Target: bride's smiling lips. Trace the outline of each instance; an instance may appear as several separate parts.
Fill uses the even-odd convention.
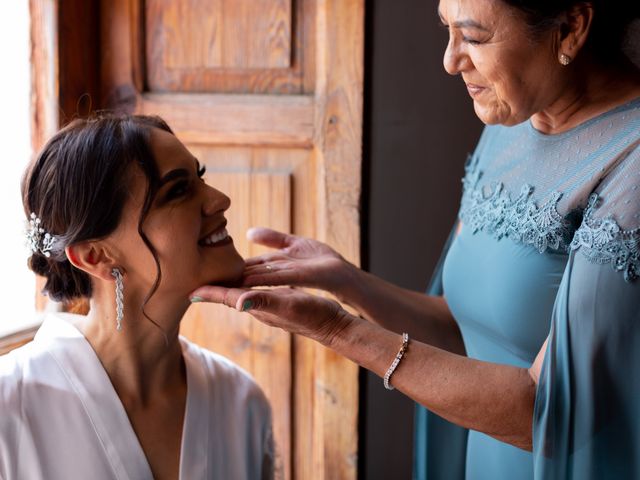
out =
[[[203,247],[215,247],[228,244],[232,242],[232,238],[230,237],[226,228],[227,221],[225,219],[222,224],[210,231],[199,240],[198,244]]]

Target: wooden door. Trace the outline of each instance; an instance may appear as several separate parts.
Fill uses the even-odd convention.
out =
[[[249,226],[262,225],[326,241],[357,265],[359,258],[364,0],[58,0],[31,0],[36,71],[43,72],[35,86],[35,146],[60,123],[94,108],[161,115],[207,169],[207,181],[232,197],[228,227],[240,252],[248,257],[261,251],[244,239]],[[193,305],[183,322],[182,333],[197,343],[225,355],[249,371],[263,387],[272,404],[280,470],[285,479],[355,479],[357,472],[358,369],[351,363],[309,341],[263,325],[247,316],[219,306]]]

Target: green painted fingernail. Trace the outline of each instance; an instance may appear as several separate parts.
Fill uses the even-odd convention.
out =
[[[202,302],[205,300],[201,297],[197,296],[194,296],[190,298],[191,303],[195,303]]]
[[[245,300],[243,303],[241,311],[245,312],[246,311],[250,310],[253,306],[253,302],[250,300]]]

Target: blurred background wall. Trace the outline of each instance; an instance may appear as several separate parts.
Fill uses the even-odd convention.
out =
[[[375,274],[404,287],[421,291],[425,289],[458,209],[464,161],[474,147],[483,126],[473,112],[472,102],[461,79],[447,75],[442,66],[442,58],[447,40],[447,32],[438,26],[437,2],[422,0],[369,0],[366,4],[366,36],[364,171],[364,217],[368,223],[363,228],[363,265]],[[411,479],[413,403],[396,391],[386,392],[379,377],[362,371],[360,477],[368,480]]]

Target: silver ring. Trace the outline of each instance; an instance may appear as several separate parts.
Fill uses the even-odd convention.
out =
[[[268,265],[265,267],[267,271],[272,271],[273,269],[274,268],[270,265]]]

